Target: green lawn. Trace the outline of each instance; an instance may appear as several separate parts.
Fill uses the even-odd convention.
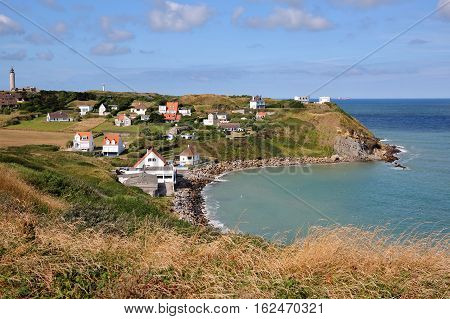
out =
[[[65,131],[73,126],[78,122],[47,122],[45,116],[42,116],[29,121],[22,121],[16,125],[8,126],[7,129],[27,130],[38,131],[48,131],[50,132]]]

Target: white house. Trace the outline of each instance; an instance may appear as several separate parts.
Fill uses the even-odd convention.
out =
[[[111,110],[114,111],[118,110],[118,105],[110,105]]]
[[[167,112],[167,106],[165,105],[159,105],[159,110],[157,111],[161,114],[166,114]]]
[[[115,125],[120,127],[123,126],[125,127],[133,125],[132,124],[131,119],[127,116],[124,114],[119,114],[115,120]]]
[[[93,110],[93,106],[87,105],[80,105],[79,107],[80,111],[80,115],[83,116],[92,111]]]
[[[331,101],[331,97],[319,97],[319,102],[317,103],[321,104],[330,103]]]
[[[244,130],[240,125],[239,123],[222,123],[218,125],[225,131],[230,132],[243,132]]]
[[[106,112],[106,108],[104,104],[102,103],[99,108],[99,116],[105,116],[109,114],[110,113]]]
[[[191,113],[191,109],[185,108],[180,108],[179,110],[179,114],[181,114],[183,116],[189,116],[193,115]]]
[[[193,146],[188,145],[186,149],[181,153],[180,154],[180,165],[183,166],[191,166],[196,165],[201,162],[200,161],[200,156]]]
[[[69,122],[73,120],[74,119],[70,118],[68,114],[64,112],[60,111],[56,111],[58,112],[48,113],[47,116],[46,121],[49,122]]]
[[[304,103],[309,103],[310,101],[310,97],[308,96],[296,96],[295,95],[294,100],[297,101]]]
[[[218,113],[217,116],[218,121],[219,119],[219,123],[228,123],[229,121],[228,115],[225,113]]]
[[[121,154],[125,149],[122,139],[120,134],[105,134],[102,145],[102,152],[103,156],[117,156]]]
[[[160,154],[153,148],[147,150],[147,153],[133,166],[133,170],[144,170],[147,174],[156,175],[158,179],[158,183],[170,183],[172,187],[176,182],[176,170],[173,166],[168,164],[164,157]]]
[[[264,99],[260,96],[256,95],[258,96],[253,96],[250,102],[250,109],[264,109],[266,105]]]
[[[91,132],[77,132],[74,137],[73,142],[73,147],[72,147],[74,151],[79,151],[90,152],[94,151],[95,146],[94,143],[93,136]]]
[[[138,115],[146,115],[146,114],[148,107],[146,105],[142,104],[137,104],[137,105],[131,108],[130,111]]]
[[[208,113],[208,118],[203,120],[203,124],[206,126],[217,126],[219,122],[218,117],[217,119],[217,114],[211,113],[209,115]]]

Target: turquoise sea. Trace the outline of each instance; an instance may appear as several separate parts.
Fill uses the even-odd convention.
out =
[[[401,148],[401,163],[407,166],[407,170],[396,169],[389,163],[362,163],[304,167],[300,168],[272,168],[231,173],[223,177],[224,181],[208,185],[204,191],[207,207],[211,220],[225,228],[264,236],[269,239],[291,239],[311,226],[322,225],[355,225],[364,227],[383,226],[394,235],[407,234],[426,235],[434,232],[449,233],[450,225],[450,99],[439,99],[413,100],[407,99],[381,100],[359,100],[337,101],[340,106],[359,120],[380,138]]]

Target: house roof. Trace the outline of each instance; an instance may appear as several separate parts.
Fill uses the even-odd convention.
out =
[[[57,118],[69,118],[69,116],[66,112],[58,111],[57,112],[49,113],[50,118],[54,119]]]
[[[179,106],[179,102],[177,101],[173,101],[175,102],[167,102],[166,105],[168,108],[177,108],[177,110]]]
[[[105,134],[104,137],[103,141],[103,145],[106,145],[106,140],[112,141],[113,139],[117,145],[118,144],[120,139],[120,134],[110,133],[109,134]]]
[[[77,132],[76,135],[79,135],[81,137],[91,137],[92,135],[92,133],[90,132]]]
[[[145,160],[146,157],[152,153],[157,157],[164,162],[164,166],[165,164],[166,166],[167,162],[163,156],[157,152],[154,148],[149,148],[151,149],[148,149],[146,154],[140,159],[139,159],[133,167],[135,168],[138,167],[141,162]]]
[[[127,118],[126,114],[119,114],[117,117],[118,120],[122,121],[126,118]]]
[[[195,147],[190,145],[188,145],[186,149],[182,152],[181,151],[180,156],[188,156],[192,157],[198,154],[196,151]]]
[[[257,116],[265,116],[268,114],[265,112],[257,112]]]
[[[220,127],[227,129],[240,128],[240,124],[238,123],[222,123],[221,122]]]
[[[165,120],[172,121],[179,121],[181,119],[181,115],[180,114],[176,114],[166,113],[167,114],[163,114],[163,115],[165,119]]]
[[[134,100],[131,105],[132,108],[141,109],[146,109],[150,107],[150,102],[135,100]]]

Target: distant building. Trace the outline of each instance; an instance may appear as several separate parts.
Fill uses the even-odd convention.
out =
[[[210,113],[209,115],[208,113],[208,118],[203,120],[203,124],[206,126],[217,126],[219,122],[218,118],[216,113]]]
[[[110,109],[113,111],[117,111],[118,109],[118,105],[110,105]]]
[[[85,115],[93,110],[93,106],[89,105],[80,105],[79,107],[80,111],[80,115],[82,116],[86,116]]]
[[[310,97],[308,96],[296,96],[295,95],[294,100],[297,101],[304,103],[309,103],[310,101]]]
[[[177,122],[181,120],[181,115],[179,114],[170,113],[167,113],[163,114],[163,115],[166,122]]]
[[[180,165],[185,166],[191,166],[196,165],[200,163],[200,156],[198,152],[196,151],[195,147],[188,145],[186,149],[181,153],[180,154]]]
[[[132,105],[131,106],[130,112],[134,113],[138,115],[145,115],[147,111],[148,107],[149,109],[148,103],[141,101],[134,101]]]
[[[220,126],[219,127],[224,130],[228,132],[240,132],[244,131],[241,127],[239,123],[222,123],[218,125]]]
[[[166,112],[169,114],[177,114],[179,109],[179,103],[177,102],[167,102],[166,104],[167,108]]]
[[[15,72],[13,68],[11,68],[10,73],[10,91],[14,91],[16,89],[15,80]]]
[[[99,116],[105,116],[109,114],[110,113],[106,112],[106,106],[102,103],[99,108]]]
[[[256,95],[258,96],[253,96],[250,102],[250,109],[264,109],[266,106],[264,99],[260,96]]]
[[[90,152],[94,151],[95,146],[94,143],[93,136],[91,132],[77,132],[74,137],[73,142],[73,150],[78,151]]]
[[[127,127],[132,125],[132,122],[130,118],[124,114],[119,114],[115,120],[115,125],[121,127]]]
[[[105,134],[102,145],[102,152],[103,156],[118,156],[125,150],[125,146],[124,145],[120,134]]]
[[[158,113],[159,112],[161,114],[166,114],[167,112],[167,106],[165,105],[159,105]]]
[[[57,112],[49,113],[47,115],[47,119],[46,117],[47,122],[68,122],[73,121],[73,119],[69,117],[69,116],[66,112],[58,111]]]
[[[186,108],[181,108],[180,107],[179,112],[182,116],[190,116],[192,115],[191,110],[192,109]]]
[[[15,93],[5,92],[0,92],[0,109],[4,107],[15,107],[17,106],[18,100],[17,96]]]
[[[257,120],[261,120],[265,118],[267,115],[267,113],[265,112],[257,112],[256,114],[256,118]]]
[[[228,115],[225,113],[219,113],[217,114],[217,118],[219,122],[220,123],[228,123],[229,121]]]
[[[331,97],[321,97],[320,96],[319,101],[318,103],[320,104],[331,103]]]

